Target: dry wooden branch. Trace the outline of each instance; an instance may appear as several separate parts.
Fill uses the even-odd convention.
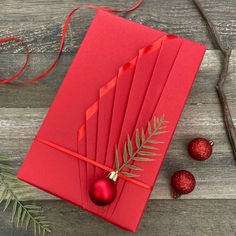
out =
[[[219,76],[219,78],[216,85],[216,89],[222,109],[223,116],[227,133],[232,149],[235,160],[236,162],[236,129],[234,125],[226,97],[224,91],[224,83],[226,79],[228,74],[229,62],[232,49],[226,49],[224,46],[214,25],[207,15],[204,9],[198,0],[192,0],[199,11],[203,19],[204,19],[208,26],[213,39],[223,55],[223,59],[221,72]]]

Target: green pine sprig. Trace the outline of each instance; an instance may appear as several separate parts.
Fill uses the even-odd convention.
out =
[[[126,171],[122,171],[123,168],[126,167],[132,170],[139,171],[143,169],[133,164],[135,163],[132,162],[136,161],[141,162],[152,161],[155,159],[151,158],[160,155],[155,151],[160,150],[152,144],[160,144],[164,143],[153,138],[156,136],[167,132],[166,127],[167,121],[165,121],[164,115],[159,118],[155,116],[153,117],[152,124],[149,120],[147,131],[147,138],[143,128],[140,130],[136,128],[135,141],[135,147],[134,149],[129,134],[123,149],[123,163],[121,166],[119,162],[119,155],[117,146],[115,152],[115,161],[116,171],[128,177],[138,177],[139,175]]]
[[[5,199],[5,203],[3,211],[5,211],[11,207],[12,213],[12,221],[15,221],[17,227],[25,225],[26,231],[31,224],[34,230],[35,235],[44,235],[51,232],[49,222],[43,214],[42,207],[34,204],[29,204],[25,201],[28,201],[27,197],[24,195],[25,200],[19,200],[18,194],[23,196],[22,191],[24,184],[19,181],[11,172],[13,168],[8,164],[9,158],[4,157],[0,157],[0,187],[2,188],[0,191],[0,205]]]

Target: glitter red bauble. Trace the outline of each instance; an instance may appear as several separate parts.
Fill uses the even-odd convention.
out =
[[[175,193],[180,194],[187,194],[193,191],[195,187],[196,183],[196,182],[195,178],[191,172],[185,170],[181,170],[174,173],[171,179],[171,185]]]
[[[189,154],[193,159],[201,161],[207,160],[211,155],[212,154],[212,150],[213,142],[208,140],[204,138],[194,138],[188,145],[188,150]]]
[[[89,194],[91,199],[93,202],[94,203],[99,206],[105,206],[111,204],[114,200],[117,194],[116,185],[114,181],[108,178],[100,178],[96,180],[95,181],[90,188]]]

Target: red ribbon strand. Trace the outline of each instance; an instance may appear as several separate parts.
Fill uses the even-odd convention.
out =
[[[117,171],[113,169],[100,163],[93,160],[88,157],[82,155],[69,149],[57,144],[45,139],[38,137],[36,137],[35,140],[50,147],[74,157],[78,158],[79,160],[84,161],[88,163],[104,170],[108,172]],[[151,191],[153,187],[146,184],[142,182],[126,176],[120,173],[118,173],[118,176],[128,182],[132,183],[149,190]]]
[[[13,37],[9,37],[0,39],[0,44],[2,44],[8,42],[12,42],[19,43],[23,46],[24,46],[26,53],[26,59],[25,63],[19,71],[14,75],[6,79],[0,79],[0,85],[2,84],[11,83],[20,85],[27,84],[32,84],[42,79],[50,73],[56,65],[62,52],[64,45],[67,29],[70,22],[71,18],[78,9],[85,8],[89,9],[102,10],[107,12],[116,13],[127,12],[127,13],[132,11],[139,7],[143,1],[144,0],[140,0],[135,3],[135,5],[128,9],[122,10],[117,10],[100,6],[90,5],[86,5],[73,9],[67,17],[62,30],[62,35],[61,37],[59,49],[56,58],[52,64],[41,74],[35,78],[32,79],[27,81],[19,82],[14,82],[14,80],[18,78],[23,72],[26,68],[29,62],[29,51],[27,46],[23,41],[22,39]]]
[[[0,39],[0,44],[2,44],[6,42],[10,42],[11,41],[19,44],[23,46],[24,46],[26,53],[26,60],[24,64],[20,70],[14,75],[9,78],[8,78],[4,80],[1,80],[0,78],[0,84],[8,83],[19,77],[26,68],[28,64],[29,58],[29,51],[27,45],[19,38],[10,37],[6,38]]]

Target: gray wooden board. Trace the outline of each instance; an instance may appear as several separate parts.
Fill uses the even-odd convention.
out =
[[[98,1],[94,0],[89,1],[83,0],[79,1],[75,0],[66,1],[50,0],[42,0],[36,1],[32,0],[22,1],[16,3],[15,0],[1,0],[0,21],[5,23],[0,25],[0,37],[10,35],[22,36],[30,46],[31,51],[40,53],[57,51],[61,27],[67,14],[74,8],[86,4],[94,4],[117,8],[125,9],[132,5],[135,1],[128,1],[120,0],[112,1],[102,0]],[[127,15],[127,18],[149,26],[155,28],[174,34],[203,42],[212,49],[212,44],[204,23],[196,9],[191,0],[146,0],[140,8],[133,12]],[[236,5],[235,0],[227,0],[227,2],[220,0],[202,1],[204,7],[215,24],[226,46],[236,47]],[[92,10],[82,10],[73,18],[67,41],[66,51],[76,51],[77,47],[83,38],[94,14]],[[17,47],[13,52],[22,52]]]
[[[205,24],[199,15],[191,0],[146,0],[141,8],[129,14],[122,14],[127,18],[145,25],[206,44],[208,49],[170,147],[152,195],[152,199],[149,203],[137,235],[236,235],[235,215],[236,211],[236,181],[236,165],[226,135],[220,109],[214,87],[220,70],[221,54],[215,48]],[[74,16],[70,25],[63,54],[57,66],[47,78],[35,85],[18,87],[10,85],[0,87],[0,154],[10,156],[16,168],[20,165],[42,121],[87,30],[94,15],[91,10],[82,10]],[[21,79],[29,79],[41,73],[54,59],[58,48],[62,25],[65,19],[66,14],[75,7],[85,3],[102,5],[124,9],[132,5],[133,1],[116,0],[118,1],[95,0],[87,1],[31,0],[20,1],[10,0],[2,0],[0,4],[0,38],[10,36],[20,36],[28,43],[31,52],[30,65]],[[45,213],[53,222],[53,235],[124,235],[128,234],[79,209],[61,201],[50,201],[53,197],[27,185],[24,190],[31,193],[35,199],[46,200],[41,202],[45,209]],[[200,1],[215,25],[225,46],[236,48],[236,0],[208,0]],[[184,197],[179,201],[164,200],[170,198],[170,191],[169,182],[171,174],[177,169],[187,169],[193,172],[197,180],[197,186],[194,192]],[[23,48],[8,43],[0,47],[0,77],[6,77],[11,75],[19,69],[25,58]],[[187,142],[192,138],[198,136],[203,136],[213,139],[215,143],[213,157],[205,162],[197,162],[188,157],[186,149]],[[236,100],[235,96],[236,82],[236,50],[234,50],[230,60],[229,75],[225,86],[225,90],[233,117],[236,125]],[[16,228],[10,221],[10,213],[0,214],[0,236],[17,235],[32,235]]]
[[[39,202],[44,206],[45,214],[52,222],[52,236],[102,236],[106,235],[119,236],[126,236],[131,235],[142,236],[140,235],[151,236],[157,235],[164,236],[188,236],[192,235],[201,236],[235,236],[236,228],[235,213],[236,215],[236,200],[159,200],[161,201],[151,200],[148,204],[138,230],[135,234],[124,231],[82,210],[67,203],[59,201],[49,201]],[[0,215],[0,236],[33,236],[34,234],[30,232],[26,232],[22,229],[16,227],[10,223],[10,212],[5,213]]]

